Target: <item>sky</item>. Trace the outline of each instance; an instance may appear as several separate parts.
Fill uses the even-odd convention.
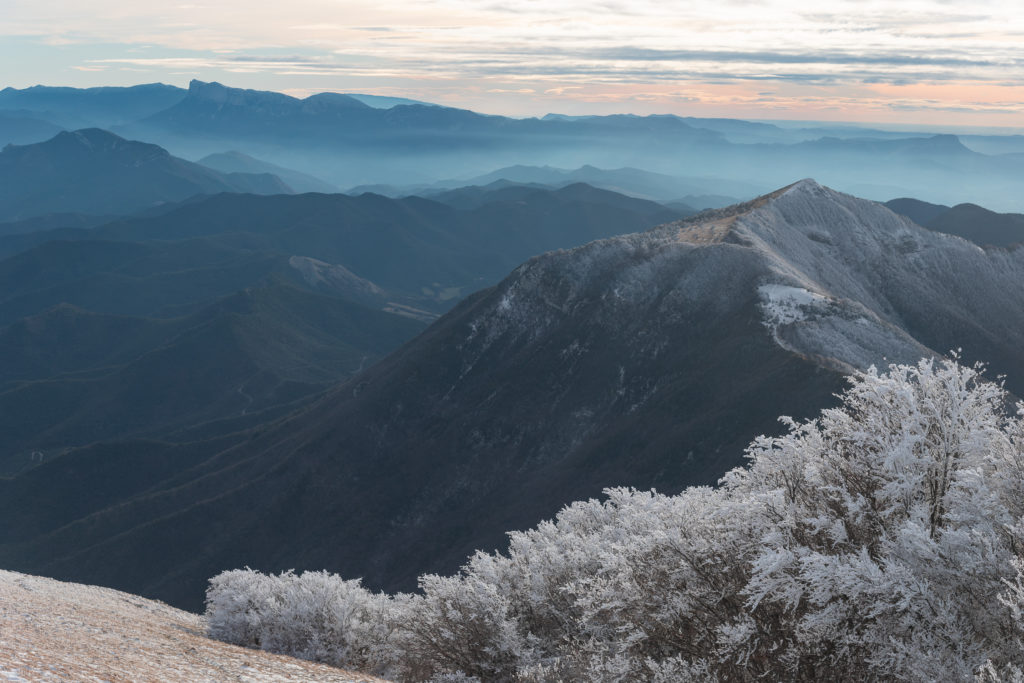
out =
[[[510,116],[631,112],[766,119],[876,122],[935,125],[1024,127],[1024,4],[1017,0],[885,0],[718,0],[701,2],[664,0],[433,0],[398,2],[359,0],[195,0],[0,0],[0,86],[65,85],[80,87],[161,82],[184,86],[193,78],[302,96],[325,91],[401,96]]]

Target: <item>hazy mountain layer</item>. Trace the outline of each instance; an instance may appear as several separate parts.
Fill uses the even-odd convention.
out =
[[[216,83],[192,82],[187,95],[176,104],[121,129],[125,134],[157,142],[180,154],[194,158],[229,148],[348,187],[381,184],[424,187],[447,178],[480,176],[499,168],[517,166],[569,168],[585,167],[646,169],[626,180],[631,194],[663,198],[665,177],[719,179],[719,189],[695,191],[683,185],[671,201],[704,194],[751,196],[732,188],[754,187],[757,192],[810,173],[848,191],[879,199],[903,195],[934,201],[976,201],[999,210],[1020,210],[1013,179],[1024,173],[1024,155],[984,154],[966,147],[955,136],[886,132],[848,126],[828,126],[794,129],[737,120],[625,115],[513,119],[446,107],[414,104],[375,108],[349,96],[325,92],[301,100],[276,93],[229,88]],[[625,190],[627,185],[612,185],[591,176],[569,179]]]
[[[199,159],[197,163],[213,169],[222,173],[268,174],[276,176],[296,192],[301,193],[310,192],[331,193],[338,192],[339,188],[317,178],[301,172],[268,163],[236,151],[231,151],[209,155]]]
[[[0,112],[0,148],[10,144],[25,144],[39,142],[50,138],[61,131],[61,127],[44,120],[32,117],[31,112]]]
[[[35,86],[23,89],[7,88],[0,90],[0,110],[10,110],[31,113],[36,117],[68,129],[95,127],[107,128],[137,120],[172,106],[186,96],[186,91],[180,88],[157,83],[126,87],[101,87],[81,89],[68,87]]]
[[[50,213],[122,214],[198,195],[225,192],[290,193],[291,189],[275,176],[267,174],[223,173],[174,157],[158,146],[124,139],[100,129],[85,129],[73,132],[62,132],[46,142],[21,146],[7,146],[0,154],[0,220],[10,221]]]
[[[202,273],[204,277],[230,281],[232,270],[254,267],[253,261],[268,258],[268,254],[301,256],[340,266],[384,290],[383,299],[436,311],[445,310],[461,297],[498,281],[521,261],[548,250],[573,247],[591,240],[651,227],[683,214],[658,204],[580,185],[557,190],[533,189],[510,198],[499,192],[479,192],[472,207],[459,208],[415,197],[397,200],[369,194],[357,197],[342,195],[255,196],[227,194],[190,201],[155,215],[125,219],[91,230],[60,230],[0,238],[0,256],[19,255],[9,263],[0,262],[0,282],[6,269],[23,261],[37,279],[36,265],[50,272],[74,262],[73,272],[87,270],[94,259],[111,259],[119,274],[132,269],[142,247],[118,246],[134,255],[116,258],[114,250],[91,244],[77,244],[85,240],[132,241],[157,240],[144,249],[179,254],[196,251],[186,269],[197,269],[204,263],[217,263],[218,271]],[[137,313],[142,309],[112,308],[106,302],[140,297],[146,286],[137,291],[100,297],[98,311]],[[12,290],[0,295],[0,325],[5,317],[4,301],[18,296],[29,283],[16,274],[9,275]],[[54,292],[49,305],[66,300],[80,305],[88,291]],[[153,297],[173,298],[173,290],[154,290]],[[198,240],[192,244],[164,245],[164,241]],[[43,297],[42,286],[33,287],[31,297]],[[75,241],[58,246],[53,240]]]
[[[905,195],[942,203],[973,201],[1000,211],[1022,211],[1015,181],[1024,171],[1024,155],[1016,153],[1020,136],[965,136],[966,146],[953,136],[878,130],[843,124],[787,126],[741,120],[660,115],[563,116],[517,119],[392,98],[324,93],[298,100],[280,93],[245,90],[194,80],[187,91],[160,85],[100,89],[36,88],[0,91],[0,112],[69,128],[117,126],[114,132],[160,144],[181,157],[197,158],[231,149],[342,187],[377,185],[425,187],[452,177],[469,178],[514,165],[564,167],[645,168],[618,185],[592,176],[569,178],[640,196],[712,207],[718,200],[695,199],[703,195],[748,196],[808,173],[846,191],[877,199]],[[664,176],[688,179],[716,178],[719,187],[696,191],[684,184],[677,195],[664,196]]]
[[[717,208],[739,202],[735,197],[747,198],[762,193],[764,186],[712,178],[682,177],[646,171],[634,168],[602,169],[587,165],[573,170],[567,170],[548,167],[520,166],[499,169],[462,183],[462,185],[485,185],[501,180],[523,183],[534,183],[556,187],[582,182],[593,186],[634,196],[661,201],[690,201],[696,209]],[[717,194],[720,200],[705,204],[700,199],[705,199]],[[732,198],[724,196],[731,194]]]
[[[934,204],[916,199],[903,197],[885,202],[885,206],[896,213],[906,216],[920,225],[925,226],[933,219],[948,211],[951,207],[939,204]]]
[[[16,221],[0,223],[0,236],[17,235],[25,235],[29,233],[67,229],[71,235],[77,229],[86,229],[96,227],[108,223],[116,218],[116,216],[95,216],[86,214],[68,213],[51,213]],[[38,243],[39,238],[22,238],[29,240],[24,244],[33,245]],[[20,249],[16,248],[8,253],[16,253]],[[3,253],[0,258],[9,254]],[[16,240],[8,243],[13,244]]]

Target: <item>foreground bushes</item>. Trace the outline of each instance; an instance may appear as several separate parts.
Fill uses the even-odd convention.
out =
[[[880,680],[1019,679],[1024,652],[1024,419],[1004,414],[1005,392],[958,363],[922,361],[918,366],[891,366],[887,375],[872,371],[855,377],[840,406],[805,424],[788,421],[789,433],[779,438],[760,437],[748,448],[749,466],[728,473],[718,488],[691,488],[676,497],[624,489],[609,489],[606,500],[574,503],[533,530],[511,533],[507,554],[475,554],[456,577],[423,576],[419,594],[386,596],[324,572],[268,576],[249,570],[228,571],[210,580],[207,609],[211,637],[406,680],[481,681]]]

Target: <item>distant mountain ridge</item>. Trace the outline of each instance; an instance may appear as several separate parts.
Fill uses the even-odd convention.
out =
[[[394,301],[438,312],[446,310],[457,299],[501,278],[520,261],[543,251],[570,247],[627,230],[644,229],[683,215],[657,203],[630,198],[608,191],[579,187],[556,190],[534,189],[510,203],[498,193],[484,192],[473,207],[459,208],[416,197],[396,200],[370,194],[360,196],[311,194],[265,196],[226,194],[199,198],[165,209],[156,215],[124,218],[90,230],[60,230],[0,238],[0,256],[51,248],[42,243],[69,239],[66,251],[80,250],[79,261],[90,262],[84,255],[95,248],[88,241],[107,240],[116,242],[206,240],[196,252],[229,253],[239,249],[239,263],[245,263],[252,253],[303,256],[343,267],[387,291]]]
[[[898,198],[885,202],[886,206],[895,212],[906,216],[920,225],[925,226],[931,221],[949,210],[949,206],[931,203],[912,198]]]
[[[452,177],[468,178],[516,165],[563,168],[594,167],[616,169],[641,167],[650,173],[689,178],[717,178],[738,187],[754,187],[753,191],[718,188],[684,192],[674,197],[659,196],[656,184],[627,190],[634,195],[693,204],[686,195],[751,196],[799,175],[813,174],[829,184],[877,200],[906,194],[934,202],[976,202],[1000,211],[1021,211],[1013,179],[1024,173],[1024,154],[1016,153],[1020,141],[1010,136],[966,136],[966,145],[956,136],[870,129],[846,124],[775,125],[765,122],[667,115],[549,116],[522,119],[491,115],[399,98],[321,93],[300,100],[280,93],[240,89],[196,80],[185,90],[158,85],[90,90],[50,88],[2,91],[0,111],[40,122],[19,124],[26,143],[32,141],[31,125],[54,125],[65,128],[112,125],[116,134],[158,143],[180,157],[200,158],[229,149],[345,187],[373,185],[424,186]],[[590,176],[570,179],[625,190]],[[91,107],[97,112],[90,121],[75,115]],[[40,108],[52,102],[52,113]]]
[[[501,179],[519,182],[533,182],[551,185],[557,187],[580,182],[609,190],[658,201],[678,201],[695,204],[695,209],[718,208],[758,194],[763,188],[754,185],[713,178],[680,177],[633,168],[603,169],[588,165],[572,170],[519,166],[500,169],[468,181],[468,184],[481,185]],[[711,193],[718,194],[718,200],[711,204],[704,204],[699,200],[708,198]]]
[[[174,105],[125,128],[126,132],[199,156],[228,146],[287,167],[296,168],[342,186],[386,184],[402,186],[427,185],[447,177],[473,177],[496,167],[532,166],[621,168],[641,165],[650,172],[666,175],[719,178],[739,186],[757,186],[757,192],[809,171],[835,185],[879,199],[903,193],[931,199],[951,192],[1000,209],[1013,204],[1005,180],[1024,173],[1024,158],[1019,155],[988,155],[973,151],[953,135],[903,134],[850,127],[788,128],[738,120],[689,118],[667,115],[551,116],[517,119],[434,105],[396,104],[387,108],[373,108],[352,97],[328,93],[302,99],[193,81],[186,97]],[[685,201],[685,195],[750,196],[749,192],[711,189],[668,198]],[[571,180],[597,183],[595,178],[578,177]],[[646,192],[629,192],[654,197],[649,185]]]
[[[395,106],[408,105],[441,106],[433,103],[408,98],[387,96],[352,93],[345,93],[345,95],[361,102],[375,108],[384,109],[388,109]]]
[[[291,188],[271,174],[223,173],[174,157],[157,145],[127,140],[109,132],[98,129],[84,129],[72,132],[62,132],[45,142],[21,146],[9,145],[0,152],[0,220],[14,220],[52,213],[118,214],[131,212],[163,203],[179,201],[198,194],[213,194],[223,192],[251,192],[265,194],[292,193]]]
[[[294,170],[285,168],[259,160],[237,151],[229,151],[221,153],[209,155],[198,160],[197,163],[220,172],[228,174],[240,173],[249,174],[268,174],[278,177],[290,188],[298,193],[310,192],[331,193],[339,192],[339,188],[317,178]]]
[[[184,98],[187,92],[180,88],[159,83],[126,87],[99,87],[82,89],[69,87],[35,86],[23,89],[7,87],[0,91],[0,110],[19,110],[32,113],[44,120],[69,129],[96,127],[108,128],[134,121],[167,108]]]
[[[11,113],[0,111],[0,149],[9,144],[27,144],[50,138],[61,131],[61,127],[41,119],[32,117],[30,112],[15,112]]]
[[[977,205],[968,203],[957,205],[931,220],[927,225],[931,229],[946,233],[959,235],[981,245],[1006,246],[1020,245],[1024,240],[1024,214],[1016,213],[998,213]]]
[[[974,204],[959,204],[953,207],[932,204],[909,198],[901,198],[887,201],[885,205],[897,212],[907,216],[919,224],[936,231],[960,236],[982,246],[1010,247],[1024,242],[1024,214],[1012,213],[998,213]]]
[[[450,179],[427,184],[401,186],[387,185],[364,185],[351,188],[347,191],[352,194],[371,192],[397,198],[415,195],[433,199],[450,196],[452,192],[466,193],[472,188],[480,192],[488,192],[500,188],[502,184],[555,189],[578,183],[639,198],[661,202],[667,205],[680,204],[683,211],[692,212],[696,209],[718,208],[738,202],[738,197],[756,196],[762,189],[755,185],[712,178],[680,177],[633,168],[603,169],[588,165],[575,169],[565,169],[543,166],[516,165],[499,169],[467,179]],[[724,194],[730,192],[737,196]]]

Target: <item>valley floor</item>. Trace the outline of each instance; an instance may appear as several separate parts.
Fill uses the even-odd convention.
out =
[[[381,679],[261,651],[253,651],[206,638],[203,617],[135,596],[109,589],[64,582],[0,570],[0,681],[108,681],[112,683],[143,681],[319,681],[339,683],[371,683]]]

